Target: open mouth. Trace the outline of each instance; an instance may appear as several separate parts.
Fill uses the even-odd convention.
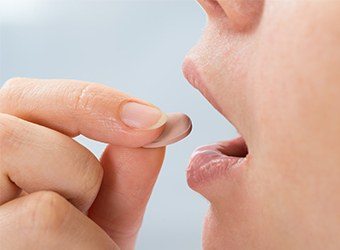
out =
[[[187,181],[190,187],[194,188],[200,185],[205,184],[214,180],[221,177],[230,176],[231,174],[231,170],[241,167],[245,164],[248,158],[248,149],[246,144],[242,136],[232,140],[226,141],[222,141],[215,144],[210,145],[202,146],[196,149],[193,153],[191,157],[189,165],[187,169]]]
[[[239,169],[246,164],[249,160],[248,148],[243,137],[239,137],[232,140],[218,142],[214,144],[200,147],[195,150],[192,155],[187,170],[187,181],[189,186],[193,189],[195,189],[203,184],[211,183],[212,181],[222,177],[229,177]],[[209,86],[204,78],[204,71],[206,74],[206,69],[197,67],[197,66],[190,56],[187,56],[183,64],[183,72],[185,77],[191,85],[200,91],[203,95],[219,112],[223,114],[223,111],[215,97],[211,92]],[[236,124],[229,120],[234,125]],[[235,126],[238,131],[238,128]]]

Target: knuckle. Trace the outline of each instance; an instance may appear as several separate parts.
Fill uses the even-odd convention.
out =
[[[75,91],[75,97],[74,95],[75,101],[75,111],[87,112],[91,112],[93,107],[93,101],[92,101],[96,95],[95,90],[93,84],[85,84],[81,86],[78,91]]]
[[[82,165],[79,168],[81,172],[79,176],[82,179],[81,184],[83,201],[74,201],[75,204],[81,202],[84,204],[77,204],[77,206],[82,208],[82,209],[86,210],[90,207],[96,196],[99,190],[102,181],[103,173],[104,172],[102,167],[98,160],[91,152],[86,152],[88,153],[84,154],[78,162]]]
[[[6,81],[3,85],[0,90],[0,112],[3,111],[7,111],[12,109],[13,107],[13,100],[17,100],[16,101],[17,104],[26,94],[31,88],[32,86],[32,79],[22,78],[15,77],[17,78],[12,78]]]
[[[14,147],[14,144],[17,144],[18,140],[18,134],[17,124],[18,126],[17,118],[7,114],[0,113],[0,155],[6,154],[6,152]]]
[[[69,203],[62,197],[58,194],[54,192],[50,191],[40,191],[29,196],[24,205],[23,213],[22,214],[24,222],[23,224],[30,228],[34,232],[39,235],[42,233],[52,234],[60,232],[65,221],[70,207]]]
[[[18,85],[22,80],[22,78],[16,77],[12,78],[11,78],[6,81],[3,86],[2,89],[5,89],[12,88]]]
[[[8,98],[13,95],[17,96],[18,92],[22,92],[20,91],[21,87],[19,87],[24,85],[22,84],[28,84],[29,81],[27,79],[23,78],[15,77],[16,78],[11,78],[9,79],[5,82],[0,90],[0,95],[1,99]]]

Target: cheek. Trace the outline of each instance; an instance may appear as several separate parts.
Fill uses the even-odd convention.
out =
[[[250,69],[254,80],[249,90],[255,120],[252,127],[253,133],[258,144],[254,145],[254,150],[265,150],[267,155],[275,156],[278,163],[280,158],[292,159],[294,155],[306,159],[315,159],[318,153],[313,150],[306,151],[305,149],[318,148],[322,144],[334,147],[340,147],[333,134],[340,134],[339,116],[334,116],[334,112],[339,106],[339,100],[337,96],[340,91],[339,84],[333,84],[338,81],[339,74],[335,72],[334,67],[338,68],[340,64],[339,46],[340,42],[332,24],[331,11],[319,11],[325,6],[319,3],[279,3],[269,3],[263,16],[262,24],[257,31],[260,38],[257,43],[257,49],[258,57],[254,57],[254,63],[258,67]],[[282,12],[285,12],[285,19],[280,18]],[[319,13],[328,13],[328,18],[323,14]],[[324,131],[330,132],[325,135]]]
[[[340,91],[339,78],[340,54],[339,27],[332,22],[332,11],[324,9],[322,3],[314,2],[306,5],[302,2],[298,4],[276,3],[276,8],[269,6],[263,18],[263,24],[258,31],[262,41],[258,44],[259,59],[255,62],[260,70],[252,72],[255,80],[252,88],[255,119],[253,130],[256,137],[254,149],[254,163],[257,179],[263,187],[263,195],[273,202],[266,204],[270,209],[276,225],[275,229],[292,239],[297,238],[304,239],[309,237],[313,231],[319,237],[326,237],[325,232],[318,232],[320,225],[330,225],[323,228],[331,228],[333,218],[338,218],[339,210],[332,211],[339,203],[334,191],[340,181],[333,176],[339,176],[339,158],[336,157],[340,149],[339,139],[340,129],[340,122],[338,112],[340,105],[339,95]],[[279,19],[281,12],[285,13],[285,19]],[[294,230],[291,232],[285,231],[290,227]]]

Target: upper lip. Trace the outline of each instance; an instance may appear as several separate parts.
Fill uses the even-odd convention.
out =
[[[187,80],[192,86],[200,91],[205,98],[209,101],[212,106],[224,116],[236,129],[239,135],[240,135],[244,138],[247,143],[249,138],[249,133],[244,125],[240,123],[240,121],[238,118],[238,113],[233,111],[235,110],[231,108],[227,108],[224,106],[222,108],[212,92],[210,88],[212,88],[212,83],[207,84],[207,80],[209,79],[208,74],[204,74],[208,69],[201,67],[201,63],[196,60],[191,58],[190,53],[184,60],[183,64],[182,69],[184,76]],[[235,95],[231,96],[228,92],[225,97],[229,99],[234,99],[234,102],[238,97]],[[249,151],[251,151],[251,144],[246,146],[249,146]],[[242,106],[242,104],[239,105]]]
[[[216,102],[214,98],[207,87],[204,83],[202,76],[197,69],[197,67],[193,61],[188,57],[186,57],[183,64],[182,69],[184,76],[187,80],[194,88],[198,89],[207,100],[221,113],[221,109],[217,102]]]
[[[222,108],[217,101],[215,97],[208,87],[206,75],[202,74],[203,70],[199,67],[200,63],[193,59],[188,55],[184,60],[183,64],[182,69],[184,76],[191,85],[195,88],[199,90],[202,94],[212,105],[216,109],[230,122],[234,125],[237,130],[242,137],[246,135],[239,131],[240,127],[235,125],[241,125],[237,121],[236,116],[229,111],[233,110],[230,108],[227,115],[224,108],[222,111]],[[227,98],[238,98],[235,96],[230,96]]]

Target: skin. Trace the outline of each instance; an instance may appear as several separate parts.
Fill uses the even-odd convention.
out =
[[[207,26],[200,41],[186,57],[183,72],[187,72],[188,65],[195,66],[205,86],[198,88],[212,103],[236,128],[243,137],[248,147],[249,152],[247,165],[239,170],[233,177],[223,176],[210,183],[194,187],[194,189],[205,197],[211,205],[205,221],[203,236],[203,249],[338,249],[340,245],[340,145],[340,117],[339,113],[340,101],[340,17],[340,1],[218,1],[198,0],[207,14]]]
[[[339,69],[340,65],[340,3],[336,1],[263,1],[228,0],[216,2],[200,1],[208,16],[208,23],[202,38],[186,58],[186,62],[194,64],[207,86],[202,92],[237,129],[246,141],[249,152],[249,161],[232,179],[223,176],[208,184],[194,187],[211,203],[204,225],[203,244],[204,249],[338,249],[340,245],[340,168],[340,117],[337,110],[340,105]],[[128,129],[122,126],[116,114],[120,103],[128,97],[124,94],[100,85],[75,81],[53,80],[11,79],[0,91],[0,165],[0,242],[3,249],[111,249],[132,249],[141,223],[145,207],[163,160],[164,149],[144,149],[139,147],[153,141],[161,132],[162,128],[144,131]],[[79,133],[96,140],[110,143],[99,161],[88,150],[71,139]]]

